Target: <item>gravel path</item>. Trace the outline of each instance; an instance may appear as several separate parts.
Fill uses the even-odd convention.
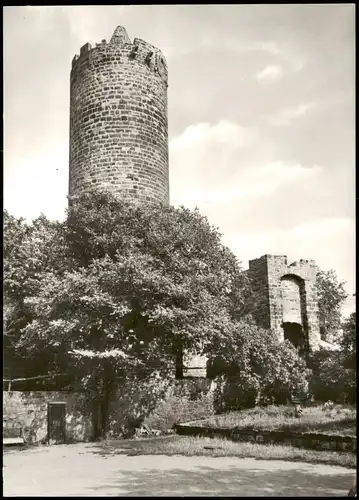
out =
[[[352,483],[355,471],[339,467],[280,461],[269,461],[228,457],[193,457],[149,455],[133,456],[100,453],[98,445],[82,443],[74,445],[63,445],[44,447],[21,451],[6,451],[3,457],[4,496],[178,496],[307,496],[346,496]]]

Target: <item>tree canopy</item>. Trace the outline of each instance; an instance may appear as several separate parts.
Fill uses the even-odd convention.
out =
[[[247,321],[240,321],[232,327],[232,334],[219,347],[213,365],[213,375],[225,375],[224,386],[222,387],[223,409],[228,410],[254,406],[254,404],[273,403],[285,403],[295,393],[306,390],[307,383],[311,372],[307,369],[305,360],[300,357],[297,350],[289,341],[281,342],[273,331],[259,328]]]
[[[64,251],[63,226],[59,223],[50,221],[42,215],[29,224],[23,218],[17,219],[4,210],[4,235],[3,256],[4,284],[3,288],[4,298],[4,328],[5,366],[13,378],[26,375],[30,377],[50,372],[50,352],[37,352],[34,358],[27,350],[21,353],[20,359],[18,359],[20,352],[18,343],[21,336],[22,329],[32,321],[33,313],[27,302],[31,297],[36,297],[41,290],[46,273],[60,271],[62,267]]]
[[[342,306],[348,295],[345,289],[345,283],[339,280],[335,271],[333,270],[325,271],[318,269],[317,274],[317,287],[319,314],[319,322],[322,340],[332,342],[337,340],[338,333],[341,327],[342,319]]]
[[[343,353],[344,359],[344,364],[346,368],[353,369],[356,373],[356,313],[354,312],[343,322],[342,329],[343,333],[340,344]]]
[[[102,429],[106,429],[107,411],[106,403],[120,381],[130,377],[138,379],[149,377],[156,373],[161,376],[174,375],[176,358],[183,351],[220,359],[241,378],[241,387],[260,402],[299,390],[308,376],[304,363],[290,344],[280,344],[273,333],[259,329],[243,316],[250,289],[246,274],[234,254],[221,243],[221,235],[199,211],[162,205],[144,205],[122,200],[107,192],[95,191],[70,199],[65,222],[52,222],[42,215],[29,224],[4,212],[4,298],[8,355],[21,356],[22,365],[29,375],[58,375],[65,372],[67,387],[86,390],[102,409]],[[338,312],[346,294],[334,272],[318,271],[318,289],[321,326],[327,334],[338,326]],[[352,326],[348,323],[346,341],[348,353],[353,343]]]
[[[14,335],[14,350],[40,368],[40,359],[48,361],[42,366],[46,372],[58,374],[65,370],[72,381],[95,395],[109,391],[115,380],[133,373],[145,375],[156,371],[162,374],[174,373],[176,354],[183,349],[200,354],[207,353],[227,335],[234,318],[234,312],[242,307],[247,290],[246,279],[237,258],[221,243],[221,235],[198,211],[159,205],[153,206],[130,203],[103,192],[93,192],[70,200],[67,217],[64,223],[52,223],[42,216],[29,225],[6,214],[4,232],[5,238],[4,253],[5,297],[17,306],[8,314],[8,333]]]

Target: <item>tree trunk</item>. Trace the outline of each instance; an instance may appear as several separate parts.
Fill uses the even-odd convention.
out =
[[[109,417],[109,406],[110,400],[105,393],[101,398],[94,400],[92,406],[92,413],[93,435],[93,439],[98,440],[105,439],[108,431]]]
[[[92,436],[93,440],[97,440],[101,438],[101,420],[100,405],[98,401],[94,400],[92,404],[92,419],[93,431]]]
[[[109,413],[111,400],[113,393],[115,385],[115,374],[111,365],[108,361],[104,366],[103,375],[103,388],[100,407],[101,415],[101,438],[105,439],[109,430],[109,419],[110,415]]]

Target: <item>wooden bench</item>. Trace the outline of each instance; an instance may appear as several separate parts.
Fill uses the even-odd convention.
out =
[[[25,440],[23,435],[23,431],[21,427],[3,427],[3,445],[21,444],[25,444]]]

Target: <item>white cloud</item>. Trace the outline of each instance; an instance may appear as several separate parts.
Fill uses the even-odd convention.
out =
[[[273,82],[281,80],[283,76],[283,69],[281,66],[277,65],[267,65],[264,69],[257,73],[256,76],[257,81],[262,82]]]
[[[295,183],[305,182],[318,176],[322,170],[318,165],[308,168],[298,164],[292,165],[279,161],[262,161],[256,155],[256,151],[261,145],[261,138],[255,129],[245,128],[232,122],[221,121],[215,125],[204,123],[190,126],[181,135],[174,138],[170,144],[170,171],[171,203],[176,204],[183,204],[189,206],[201,205],[207,203],[230,202],[241,198],[256,197],[272,194],[280,187]]]
[[[278,44],[272,41],[263,41],[261,42],[253,43],[253,50],[261,50],[270,54],[275,55],[283,55],[283,50],[279,48]]]
[[[203,214],[224,233],[223,241],[247,266],[249,260],[268,253],[287,255],[289,260],[294,261],[303,258],[314,258],[322,269],[335,269],[340,279],[346,280],[348,293],[354,293],[355,278],[353,271],[355,264],[355,238],[354,221],[350,218],[324,218],[322,212],[308,222],[308,214],[298,217],[301,206],[292,199],[298,200],[297,192],[303,191],[304,196],[301,202],[305,203],[309,185],[321,185],[321,176],[325,170],[319,165],[308,166],[276,160],[276,156],[256,129],[245,128],[230,122],[212,125],[205,123],[191,126],[172,140],[170,146],[171,204],[182,204],[191,208],[197,205]],[[276,203],[271,217],[271,201],[277,193],[281,193],[282,198],[287,197],[287,210],[280,212]],[[354,308],[350,301],[345,306],[345,315]],[[292,219],[307,222],[291,224]],[[253,215],[249,208],[253,203]],[[261,209],[266,216],[260,216]],[[268,226],[262,223],[267,220]]]
[[[355,290],[355,249],[355,220],[348,218],[323,218],[313,220],[286,230],[279,230],[255,232],[248,233],[240,231],[227,232],[222,238],[223,243],[229,247],[242,261],[244,267],[248,267],[248,261],[266,254],[276,254],[287,255],[290,262],[303,258],[314,259],[319,267],[324,270],[334,269],[337,273],[339,278],[347,282],[346,288],[348,293],[352,294]],[[347,308],[353,307],[353,300],[348,299]]]
[[[316,165],[311,168],[304,167],[299,164],[291,165],[279,161],[260,165],[256,165],[248,169],[238,171],[238,175],[229,183],[226,190],[217,191],[215,186],[202,203],[227,203],[244,198],[266,196],[273,194],[279,188],[293,184],[303,183],[312,179],[322,172],[322,168]]]
[[[46,149],[32,156],[18,156],[13,158],[7,155],[6,163],[7,167],[4,172],[4,207],[9,210],[11,214],[17,217],[24,217],[30,221],[42,213],[53,220],[63,220],[65,216],[65,210],[67,206],[68,178],[68,145],[56,144],[53,149]]]
[[[278,56],[283,55],[283,51],[275,42],[271,41],[249,41],[246,39],[238,39],[238,35],[234,38],[228,36],[220,40],[220,46],[217,39],[207,35],[200,38],[199,43],[200,47],[207,48],[211,49],[220,47],[222,49],[231,50],[242,53],[249,52],[264,52],[268,54]]]
[[[269,41],[260,42],[256,45],[259,49],[277,57],[281,59],[284,64],[289,67],[292,71],[297,72],[301,71],[305,65],[303,58],[301,57],[291,49],[287,45],[286,47],[280,46],[277,43]]]
[[[181,135],[173,138],[170,143],[171,152],[174,152],[205,144],[214,141],[222,144],[225,146],[234,144],[238,147],[242,146],[250,140],[251,134],[250,130],[243,127],[235,123],[225,120],[221,120],[215,125],[211,125],[208,123],[201,123],[189,126]]]
[[[274,41],[268,40],[259,41],[249,40],[245,38],[232,37],[228,35],[226,37],[222,37],[220,41],[216,38],[214,38],[207,34],[201,37],[198,43],[199,47],[210,50],[217,49],[236,52],[241,54],[250,53],[263,53],[274,57],[292,71],[297,72],[301,71],[306,66],[302,54],[300,55],[296,52],[287,44],[284,46]],[[187,52],[193,50],[193,46],[186,51]],[[281,69],[278,71],[282,71],[282,66],[277,66]]]
[[[303,103],[296,106],[285,108],[270,116],[268,120],[271,124],[278,127],[282,126],[286,126],[290,124],[292,120],[305,116],[309,110],[313,108],[313,103]]]
[[[81,45],[88,42],[92,44],[98,43],[103,39],[109,41],[112,36],[113,32],[118,25],[125,25],[128,17],[132,10],[131,6],[109,6],[96,5],[92,6],[86,6],[86,15],[84,15],[84,6],[70,6],[52,7],[60,10],[66,14],[73,33],[79,40]],[[133,35],[129,32],[130,39]]]
[[[280,161],[269,163],[244,171],[239,180],[241,181],[244,186],[244,193],[251,196],[267,195],[272,193],[279,187],[292,183],[305,182],[315,177],[322,172],[322,168],[316,165],[310,168],[306,168],[299,164],[293,165],[289,165]]]

